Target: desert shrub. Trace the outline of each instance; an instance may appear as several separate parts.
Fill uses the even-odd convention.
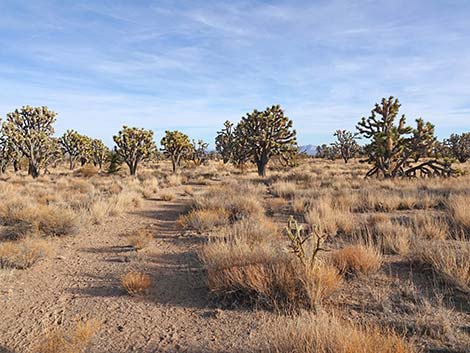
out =
[[[151,231],[145,228],[140,228],[126,235],[126,237],[128,244],[135,248],[136,250],[140,250],[148,246],[153,239],[153,236]]]
[[[188,185],[183,187],[183,191],[185,195],[192,196],[194,195],[194,191],[192,187]]]
[[[413,242],[410,258],[423,264],[430,267],[436,273],[446,282],[459,288],[470,293],[470,242],[466,241],[451,241],[453,242],[438,240],[431,241],[417,240]]]
[[[0,268],[8,268],[25,269],[31,267],[38,261],[48,255],[50,249],[47,243],[42,239],[30,238],[14,241],[0,242]]]
[[[99,329],[100,325],[98,321],[94,320],[89,320],[85,322],[79,322],[71,332],[66,332],[60,328],[47,333],[45,338],[34,351],[36,353],[80,353],[85,352],[91,341]]]
[[[390,330],[368,325],[360,325],[347,322],[323,313],[317,315],[309,314],[294,318],[284,317],[280,317],[275,328],[275,332],[268,344],[269,348],[269,352],[280,353],[373,353],[414,353],[418,352],[416,348],[402,337]]]
[[[149,177],[151,178],[146,178],[142,183],[142,191],[144,198],[148,199],[151,198],[158,193],[159,189],[159,183],[158,179],[154,177]]]
[[[101,199],[97,199],[90,207],[89,212],[89,216],[92,224],[101,224],[105,221],[107,216],[112,212],[113,207],[108,200]]]
[[[78,169],[74,172],[74,175],[77,176],[88,178],[90,178],[98,174],[99,172],[99,170],[95,167],[91,165],[86,165]]]
[[[289,311],[301,308],[311,308],[339,287],[341,280],[337,270],[329,266],[324,265],[311,268],[302,264],[290,255],[262,243],[256,246],[242,240],[237,240],[232,242],[220,241],[212,241],[204,247],[200,254],[201,259],[206,268],[208,285],[211,292],[221,299],[236,300],[247,303],[253,303],[270,308]]]
[[[382,264],[382,256],[377,250],[370,246],[358,245],[351,245],[336,251],[331,255],[331,260],[341,273],[350,274],[370,274],[378,271]]]
[[[67,208],[58,206],[37,204],[31,199],[17,197],[2,203],[0,207],[0,220],[3,225],[15,227],[14,234],[10,238],[18,238],[32,233],[39,232],[44,235],[51,236],[57,236],[70,235],[76,233],[79,228],[79,222],[74,212]]]
[[[125,191],[125,190],[120,193],[116,195],[110,196],[109,203],[111,207],[109,211],[109,216],[115,216],[132,209],[141,207],[143,202],[142,194],[138,192],[134,191]]]
[[[135,295],[144,294],[150,287],[152,283],[151,277],[149,275],[133,271],[128,273],[121,278],[121,283],[123,287],[129,295]]]
[[[188,214],[180,216],[177,221],[180,227],[187,229],[193,229],[201,232],[210,230],[216,227],[222,226],[228,223],[229,219],[229,215],[227,211],[223,209],[192,209]]]
[[[60,208],[57,206],[44,206],[36,208],[35,219],[30,221],[37,224],[37,229],[43,234],[51,236],[58,236],[71,235],[77,233],[79,229],[79,221],[76,215],[70,210],[66,208]]]

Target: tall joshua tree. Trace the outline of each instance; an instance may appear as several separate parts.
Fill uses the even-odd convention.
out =
[[[35,107],[25,106],[20,109],[17,109],[13,112],[7,114],[6,122],[3,125],[3,132],[12,144],[29,162],[28,174],[35,178],[40,175],[40,170],[49,159],[50,155],[54,153],[53,144],[51,140],[54,130],[53,124],[56,120],[56,113],[44,106],[40,107]]]
[[[444,143],[449,150],[452,157],[456,158],[460,163],[464,163],[470,159],[470,133],[463,133],[460,135],[456,134],[452,134],[449,138],[444,141]]]
[[[358,135],[346,130],[338,130],[333,134],[338,140],[332,143],[332,147],[340,154],[344,161],[346,163],[358,153],[360,149],[360,147],[356,141]]]
[[[73,130],[67,130],[64,134],[59,140],[62,150],[67,157],[69,161],[69,169],[72,170],[75,168],[76,161],[81,160],[86,160],[89,155],[91,151],[91,140],[86,136],[82,135],[77,132]]]
[[[3,126],[1,119],[0,120],[0,174],[5,173],[6,169],[11,162],[11,151],[10,144],[8,140],[7,136],[4,135],[2,131],[2,124]]]
[[[118,134],[112,137],[116,145],[115,151],[122,161],[127,164],[131,175],[136,175],[138,165],[143,161],[151,158],[156,148],[153,138],[153,131],[140,128],[123,126],[122,130],[118,132]]]
[[[92,139],[91,142],[91,156],[94,166],[98,166],[101,170],[103,165],[108,158],[110,154],[110,150],[109,149],[101,140],[97,139]]]
[[[200,139],[196,142],[194,139],[192,142],[191,160],[193,161],[196,166],[199,166],[207,160],[208,156],[207,149],[209,145],[209,144]]]
[[[239,148],[237,153],[256,164],[259,176],[266,176],[266,168],[271,157],[277,156],[286,161],[293,159],[297,155],[298,151],[296,140],[296,132],[293,128],[292,120],[285,116],[283,111],[279,105],[274,105],[263,111],[259,111],[255,110],[243,117],[235,129],[234,133],[235,137],[235,141]]]
[[[174,174],[184,158],[190,157],[192,149],[192,146],[189,137],[185,134],[179,131],[175,130],[176,131],[166,131],[164,136],[161,141],[161,145],[163,146],[162,151],[166,157],[170,158],[172,162],[172,168]]]
[[[414,166],[412,164],[427,156],[433,149],[436,142],[433,125],[420,119],[416,120],[416,129],[406,125],[406,119],[404,115],[400,117],[397,125],[395,122],[401,105],[398,100],[393,97],[383,98],[380,104],[376,104],[369,118],[363,117],[356,127],[363,137],[370,139],[370,143],[365,148],[368,157],[366,161],[374,166],[367,172],[366,177],[373,176],[381,176],[385,178],[393,178],[399,176],[416,176],[417,171],[423,176],[448,176],[456,173],[448,163],[439,161],[435,159],[426,161]]]

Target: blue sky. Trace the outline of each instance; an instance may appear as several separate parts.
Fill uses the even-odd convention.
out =
[[[159,141],[165,129],[180,129],[194,138],[204,138],[213,145],[213,137],[226,119],[236,121],[247,112],[280,103],[294,123],[300,144],[330,142],[335,128],[353,129],[360,116],[368,115],[374,103],[384,96],[397,95],[410,122],[420,116],[436,125],[439,138],[454,132],[470,131],[470,1],[433,0],[209,1],[160,1],[0,0],[0,117],[22,105],[47,105],[58,113],[57,134],[69,127],[111,143],[113,134],[124,124],[153,129]]]

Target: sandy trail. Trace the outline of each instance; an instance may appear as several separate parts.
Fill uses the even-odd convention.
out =
[[[86,229],[76,236],[55,240],[57,249],[55,255],[24,271],[3,271],[0,276],[0,352],[31,352],[44,337],[44,333],[58,327],[70,328],[80,319],[98,319],[102,325],[88,352],[106,353],[129,352],[238,352],[251,349],[260,340],[256,336],[256,328],[262,314],[255,312],[218,310],[210,301],[204,283],[203,274],[196,258],[196,251],[204,239],[200,237],[182,236],[175,223],[178,216],[185,208],[188,201],[182,197],[173,202],[147,200],[142,208],[118,218],[111,219],[104,224]],[[146,297],[130,297],[121,289],[119,278],[130,270],[144,271],[153,277],[153,287]],[[152,244],[140,253],[126,251],[124,234],[143,226],[151,227],[154,237]]]

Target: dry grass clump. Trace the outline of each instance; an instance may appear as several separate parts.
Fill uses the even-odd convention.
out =
[[[300,187],[296,184],[291,182],[280,181],[275,183],[271,185],[270,190],[273,195],[277,197],[287,198],[288,199],[292,199],[295,195],[299,188]]]
[[[382,255],[374,248],[370,246],[358,245],[350,245],[334,252],[331,256],[331,260],[341,273],[350,274],[371,274],[377,272],[380,268],[382,264]]]
[[[414,215],[411,219],[413,233],[418,237],[428,239],[439,239],[443,240],[447,238],[450,232],[449,226],[447,222],[441,215],[434,213],[421,213]]]
[[[27,238],[22,240],[14,241],[0,242],[0,268],[8,268],[25,269],[32,266],[41,259],[47,256],[50,251],[50,247],[45,240],[34,238]]]
[[[44,235],[49,236],[57,236],[70,235],[76,233],[79,228],[78,219],[73,211],[67,208],[63,208],[53,205],[44,205],[36,203],[34,200],[14,196],[0,205],[0,222],[4,225],[18,227],[15,232],[18,237],[25,236],[29,233],[39,232]]]
[[[192,229],[196,230],[200,232],[211,230],[217,227],[223,226],[229,222],[229,213],[224,209],[221,208],[217,209],[195,209],[191,210],[188,214],[180,216],[177,221],[177,223],[181,228],[188,229]]]
[[[309,226],[319,227],[322,232],[330,236],[336,235],[338,231],[337,216],[337,210],[334,210],[331,204],[331,198],[321,198],[316,201],[307,212],[304,216],[305,220]]]
[[[152,281],[149,275],[133,271],[128,273],[121,278],[121,284],[128,294],[132,296],[136,295],[143,294],[151,287]]]
[[[278,226],[276,224],[266,217],[247,217],[229,226],[222,229],[219,234],[227,240],[230,241],[234,241],[241,238],[247,242],[255,244],[261,242],[274,240],[280,233]]]
[[[168,186],[179,186],[185,182],[185,181],[184,177],[180,174],[170,174],[165,177],[165,184]]]
[[[414,353],[418,352],[416,348],[394,332],[390,330],[382,329],[376,326],[366,325],[359,325],[344,321],[324,313],[317,315],[311,314],[293,318],[280,318],[275,329],[275,334],[273,338],[269,343],[269,352],[282,353],[396,353]]]
[[[143,228],[141,228],[134,231],[127,235],[126,236],[127,241],[129,245],[133,247],[137,250],[141,250],[147,247],[153,239],[153,237],[152,233],[149,229]]]
[[[46,334],[46,337],[33,352],[37,353],[80,353],[85,352],[91,341],[98,331],[100,326],[99,322],[95,320],[89,320],[85,322],[79,322],[71,332],[66,332],[60,329],[54,330]]]
[[[415,260],[429,267],[445,281],[450,284],[470,293],[470,242],[466,241],[432,241],[416,240],[413,244],[413,251],[410,257]]]
[[[134,191],[127,191],[125,190],[120,193],[116,195],[111,196],[108,201],[110,206],[108,210],[108,216],[116,216],[121,214],[126,211],[141,207],[143,202],[142,194],[138,192]]]
[[[247,183],[247,185],[239,184],[229,184],[212,188],[207,192],[201,196],[196,197],[194,201],[194,209],[223,209],[229,212],[229,219],[233,222],[251,216],[260,216],[264,214],[264,209],[260,201],[260,189],[251,184]]]
[[[176,195],[174,193],[167,191],[160,193],[159,197],[164,201],[171,201],[175,199],[176,197]]]
[[[408,227],[398,223],[388,220],[384,222],[376,223],[374,227],[374,234],[378,241],[382,246],[382,248],[385,252],[395,254],[405,255],[409,252],[412,236],[412,230]]]
[[[263,243],[254,246],[248,242],[239,239],[231,242],[221,241],[213,241],[206,245],[200,253],[200,257],[207,271],[207,280],[210,291],[218,297],[226,300],[253,303],[266,307],[281,310],[289,311],[301,308],[311,308],[339,287],[341,280],[337,270],[327,265],[319,266],[311,269],[305,266],[288,254]]]
[[[446,204],[450,214],[451,219],[456,226],[462,227],[465,231],[470,232],[470,194],[461,194],[459,195],[451,195],[448,200]]]

